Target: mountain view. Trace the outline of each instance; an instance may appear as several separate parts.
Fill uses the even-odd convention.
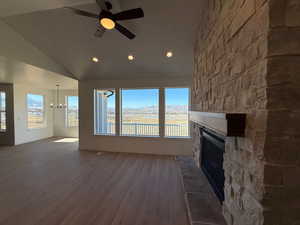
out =
[[[147,106],[149,107],[131,108],[124,108],[122,109],[123,113],[128,113],[151,114],[156,114],[159,110],[158,106]],[[166,108],[166,112],[174,114],[186,114],[188,110],[188,106],[184,105],[168,105]],[[116,108],[108,108],[108,112],[110,113],[114,113],[115,109]]]

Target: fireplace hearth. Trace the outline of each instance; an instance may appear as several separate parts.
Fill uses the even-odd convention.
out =
[[[200,128],[201,138],[200,142],[201,144],[201,149],[202,149],[200,157],[200,164],[202,169],[213,189],[215,193],[219,199],[222,204],[224,200],[224,185],[225,179],[223,165],[223,157],[225,150],[225,137],[218,134],[208,129],[202,127]]]

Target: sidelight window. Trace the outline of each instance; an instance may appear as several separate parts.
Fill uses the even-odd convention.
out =
[[[189,135],[189,120],[188,116],[189,96],[189,89],[187,88],[166,88],[165,91],[165,136],[168,137],[188,137]]]
[[[95,104],[94,103],[95,111],[95,134],[106,135],[115,135],[116,131],[116,116],[115,103],[116,99],[115,90],[113,89],[108,89],[104,90],[95,90],[94,94],[94,98]]]
[[[5,132],[6,130],[6,93],[4,92],[0,92],[0,132]]]

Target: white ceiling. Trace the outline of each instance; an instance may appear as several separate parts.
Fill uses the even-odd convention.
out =
[[[74,79],[64,76],[60,75],[57,73],[42,69],[38,67],[25,63],[15,60],[8,59],[4,57],[0,56],[0,83],[9,83],[27,85],[36,88],[46,89],[51,90],[56,89],[56,85],[59,84],[61,89],[68,90],[73,90],[78,89],[78,81]]]
[[[51,9],[60,8],[66,6],[74,6],[82,4],[94,3],[94,0],[28,0],[24,1],[20,0],[1,0],[0,15],[1,17],[5,17],[29,13],[37,11],[42,11]]]
[[[91,0],[1,0],[0,16],[12,27],[26,39],[69,71],[79,79],[123,79],[152,78],[186,76],[191,76],[193,69],[193,51],[194,41],[199,15],[201,0],[191,0],[187,1],[181,0],[127,0],[113,1],[113,7],[124,10],[138,7],[142,7],[145,13],[145,18],[121,23],[138,36],[133,40],[129,40],[116,31],[107,31],[101,39],[95,38],[94,34],[97,22],[96,20],[75,15],[68,10],[60,7],[74,5],[78,8],[94,12],[98,11],[97,5]],[[173,50],[174,58],[167,59],[164,54],[168,50]],[[127,60],[127,54],[132,54],[136,57],[132,63]],[[94,56],[98,57],[100,61],[97,65],[89,60]]]

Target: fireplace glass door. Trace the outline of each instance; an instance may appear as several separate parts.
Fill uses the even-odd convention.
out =
[[[201,147],[202,151],[201,158],[201,166],[203,171],[207,177],[215,192],[220,201],[223,202],[224,200],[224,183],[225,179],[223,167],[223,157],[225,149],[225,138],[210,131],[204,128],[201,128],[202,137],[201,140]]]

